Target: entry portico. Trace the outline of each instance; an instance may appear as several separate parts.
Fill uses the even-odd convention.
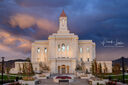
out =
[[[52,59],[54,58],[50,59],[51,61],[52,66],[50,67],[52,72],[62,74],[74,73],[75,72],[74,68],[75,70],[76,63],[76,59],[74,58],[67,58],[63,57],[65,58],[58,58]],[[54,65],[53,66],[53,64],[54,64]],[[54,66],[55,66],[55,67],[54,68]]]

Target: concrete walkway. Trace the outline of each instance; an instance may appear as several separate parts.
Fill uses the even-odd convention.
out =
[[[69,83],[59,83],[61,84],[53,82],[53,79],[42,79],[41,82],[42,83],[38,85],[89,85],[87,81],[88,80],[82,79],[74,79],[74,82],[67,84]]]

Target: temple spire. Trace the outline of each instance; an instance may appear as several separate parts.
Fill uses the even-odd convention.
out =
[[[67,17],[64,11],[65,10],[63,10],[60,16],[61,17]]]

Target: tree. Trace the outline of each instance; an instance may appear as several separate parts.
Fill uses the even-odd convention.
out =
[[[10,67],[6,67],[6,73],[9,74],[11,68]]]
[[[29,68],[28,66],[29,72],[30,75],[34,74],[33,67],[31,62],[29,62]]]
[[[27,63],[28,62],[31,62],[30,58],[26,58]]]
[[[92,61],[92,62],[91,66],[92,64],[91,71],[92,69],[92,74],[94,74],[95,73],[94,68],[94,61]]]
[[[98,65],[96,60],[93,60],[92,63],[92,68],[91,66],[92,74],[97,75],[98,71]]]
[[[26,70],[25,65],[23,62],[23,66],[22,70],[23,74],[26,74],[25,68]]]
[[[113,73],[117,74],[121,73],[121,69],[120,71],[121,67],[120,64],[116,63],[118,64],[114,64],[113,69]]]
[[[81,65],[77,64],[76,69],[76,71],[81,70],[82,72],[82,68]]]
[[[94,60],[94,73],[97,74],[98,73],[98,69],[97,66],[98,68],[96,60]]]
[[[81,61],[81,65],[82,71],[88,73],[87,69],[85,68],[85,64],[82,58]]]
[[[2,66],[0,62],[0,74],[2,71]]]
[[[19,62],[19,71],[18,71],[20,75],[22,72],[22,70]]]
[[[104,73],[107,73],[108,69],[106,63],[104,63]]]
[[[102,73],[102,66],[100,62],[98,67],[99,69],[99,73]]]
[[[39,65],[41,73],[42,72],[49,71],[50,70],[48,66],[44,63],[40,62]]]

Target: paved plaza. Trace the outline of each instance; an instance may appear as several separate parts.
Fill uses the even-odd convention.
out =
[[[69,83],[64,82],[60,83],[61,84],[53,82],[53,79],[42,79],[41,82],[42,83],[38,85],[89,85],[87,81],[88,80],[82,79],[74,79],[74,82],[67,84]]]

